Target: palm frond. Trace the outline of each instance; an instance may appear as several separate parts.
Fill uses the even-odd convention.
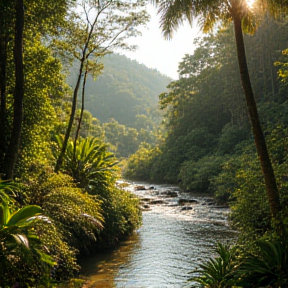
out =
[[[4,180],[0,179],[0,202],[3,202],[7,203],[11,202],[11,197],[16,197],[15,191],[19,190],[18,189],[18,185],[14,182],[12,182],[8,180]]]
[[[266,241],[260,240],[255,243],[258,250],[252,253],[247,255],[240,266],[238,271],[241,280],[239,284],[244,287],[248,287],[250,285],[254,285],[256,287],[268,287],[266,286],[280,287],[284,286],[288,284],[288,253],[286,245],[281,242],[277,241]]]
[[[235,248],[231,248],[218,242],[215,251],[218,257],[214,258],[210,258],[206,261],[199,265],[199,268],[191,272],[195,276],[192,276],[188,281],[193,281],[199,283],[205,287],[214,288],[227,288],[232,287],[232,283],[234,274],[235,250]]]
[[[172,38],[173,34],[173,31],[177,30],[179,26],[183,24],[186,19],[192,26],[193,1],[187,0],[167,0],[165,1],[154,1],[158,8],[158,13],[160,16],[160,26],[163,32],[164,37],[168,39]]]
[[[223,1],[217,0],[212,1],[208,0],[167,0],[161,1],[153,0],[151,1],[157,8],[158,13],[160,16],[160,24],[163,34],[166,39],[171,39],[173,36],[173,32],[176,31],[186,20],[192,27],[193,20],[195,19],[204,33],[210,32],[217,23],[225,26],[232,20],[231,7],[231,3],[227,0]],[[260,20],[260,13],[256,13],[253,9],[250,9],[245,1],[241,1],[237,7],[237,9],[241,9],[236,13],[240,13],[243,20],[242,24],[244,31],[250,34],[254,33]],[[276,10],[273,7],[270,9],[272,13]]]

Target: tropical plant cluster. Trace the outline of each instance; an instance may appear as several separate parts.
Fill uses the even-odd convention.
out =
[[[69,1],[52,1],[0,0],[0,128],[1,132],[0,145],[0,287],[56,287],[60,282],[67,286],[70,280],[78,276],[80,269],[78,258],[95,252],[102,247],[108,248],[114,246],[142,223],[138,200],[131,194],[115,186],[119,173],[118,161],[105,141],[103,130],[99,121],[84,109],[86,81],[88,73],[96,79],[103,69],[102,57],[116,49],[130,49],[126,42],[128,38],[138,33],[138,26],[143,25],[148,19],[143,1]],[[66,82],[68,69],[73,63],[77,63],[78,75],[77,81],[71,88]],[[81,8],[83,15],[78,14]]]
[[[288,283],[287,267],[288,263],[287,258],[287,244],[280,241],[272,240],[262,239],[253,243],[253,247],[251,246],[248,251],[243,251],[243,247],[239,246],[230,246],[218,243],[215,248],[215,257],[207,260],[199,265],[199,269],[191,272],[192,276],[189,280],[194,283],[192,287],[205,287],[225,288],[272,287],[287,287]]]

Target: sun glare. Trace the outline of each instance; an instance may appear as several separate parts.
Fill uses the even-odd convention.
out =
[[[247,4],[249,8],[253,8],[253,3],[254,5],[255,0],[246,0]]]

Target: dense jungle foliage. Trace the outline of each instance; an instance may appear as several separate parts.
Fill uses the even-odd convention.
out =
[[[86,1],[82,3],[75,1],[52,1],[0,0],[0,89],[1,101],[0,128],[1,132],[0,143],[0,287],[55,287],[60,283],[67,287],[69,281],[79,275],[78,258],[104,248],[113,247],[141,224],[141,216],[138,200],[130,193],[116,186],[116,182],[120,175],[119,162],[111,151],[111,144],[105,144],[105,132],[98,119],[93,117],[90,112],[84,110],[86,81],[87,74],[97,78],[103,69],[103,65],[100,60],[115,49],[130,49],[125,39],[138,34],[138,27],[145,24],[148,18],[143,1]],[[76,82],[71,87],[66,83],[67,73],[73,63],[78,77]],[[116,128],[121,125],[115,121]]]
[[[253,36],[245,36],[248,63],[262,126],[276,176],[282,209],[279,213],[283,222],[279,223],[272,216],[256,151],[240,80],[232,26],[195,40],[197,48],[193,55],[185,55],[179,66],[179,79],[168,84],[168,91],[164,92],[168,79],[122,56],[109,54],[116,49],[131,49],[125,39],[139,34],[138,28],[149,20],[145,7],[146,1],[139,0],[105,1],[88,0],[82,3],[71,0],[0,0],[0,182],[0,287],[55,287],[59,282],[66,284],[79,273],[78,258],[104,248],[114,246],[141,224],[141,214],[137,197],[116,186],[122,170],[116,157],[129,157],[124,174],[126,178],[178,184],[186,191],[214,194],[218,201],[231,206],[231,224],[242,233],[237,246],[232,248],[219,244],[215,251],[218,257],[203,264],[192,278],[205,287],[287,287],[287,245],[286,240],[288,185],[287,141],[288,137],[287,94],[287,22],[274,20],[268,16],[262,16],[262,24]],[[155,95],[159,93],[161,110],[157,112]],[[159,116],[164,113],[163,127],[159,128]]]
[[[155,146],[143,144],[137,152],[130,156],[124,175],[128,178],[149,181],[178,184],[186,191],[214,194],[220,203],[229,204],[232,210],[231,219],[235,226],[243,232],[243,237],[255,237],[250,233],[255,231],[261,235],[271,228],[270,213],[265,188],[250,126],[240,80],[232,27],[195,40],[197,48],[193,55],[186,55],[179,64],[179,79],[168,84],[169,91],[160,95],[160,106],[165,112],[163,123],[165,128],[161,138]],[[278,22],[267,16],[258,31],[252,36],[245,35],[246,50],[251,78],[257,101],[261,122],[274,167],[281,196],[281,201],[286,208],[287,194],[287,140],[288,134],[287,99],[288,87],[286,83],[286,49],[287,27],[286,22]]]
[[[155,147],[144,146],[130,157],[125,174],[129,178],[175,183],[189,191],[215,194],[219,202],[231,205],[231,224],[241,232],[237,243],[233,248],[219,243],[215,250],[216,257],[205,260],[193,274],[190,280],[197,283],[202,287],[234,288],[239,287],[288,287],[287,260],[287,218],[287,117],[285,112],[287,103],[287,65],[285,41],[286,19],[278,22],[270,17],[287,15],[286,4],[282,1],[156,1],[162,32],[169,39],[185,18],[191,25],[194,20],[198,22],[204,32],[211,31],[215,33],[197,40],[197,48],[193,55],[186,55],[179,65],[179,79],[169,84],[169,92],[160,94],[160,106],[166,111],[165,120],[165,138]],[[243,37],[243,32],[256,34],[252,37]],[[263,11],[270,12],[269,16]]]

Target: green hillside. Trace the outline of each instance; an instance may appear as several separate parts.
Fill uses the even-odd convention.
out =
[[[152,119],[157,115],[156,110],[158,103],[158,95],[165,90],[171,79],[161,74],[156,69],[150,69],[143,65],[122,55],[116,54],[106,55],[103,61],[104,65],[104,69],[103,74],[98,77],[97,82],[90,77],[87,82],[85,108],[91,112],[93,116],[99,119],[102,123],[107,122],[113,117],[119,123],[135,128],[136,115],[149,114]],[[69,82],[74,83],[70,80],[76,77],[77,67],[71,74]]]

